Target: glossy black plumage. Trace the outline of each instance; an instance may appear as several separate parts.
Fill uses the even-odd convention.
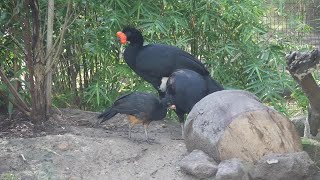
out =
[[[133,92],[119,97],[113,104],[113,105],[98,116],[100,120],[96,123],[102,124],[101,123],[111,118],[119,113],[128,115],[130,123],[129,130],[129,137],[131,137],[131,128],[136,124],[143,124],[145,129],[146,138],[148,139],[147,127],[151,121],[162,120],[166,116],[167,110],[167,104],[165,99],[160,100],[156,95],[148,93]]]
[[[157,89],[160,94],[162,94],[159,89],[161,82],[162,77],[169,77],[171,73],[178,69],[189,69],[209,78],[209,73],[203,64],[197,59],[190,54],[176,47],[167,45],[159,44],[151,44],[144,46],[143,45],[144,40],[141,32],[134,28],[127,27],[121,31],[126,35],[127,39],[130,43],[126,48],[124,52],[124,58],[127,64],[140,76],[145,80],[153,85]]]
[[[217,82],[212,79],[208,79],[207,76],[203,76],[191,70],[185,69],[181,69],[173,72],[169,78],[167,84],[165,98],[168,99],[171,104],[175,105],[175,111],[179,119],[180,123],[184,123],[184,115],[190,112],[194,105],[198,102],[204,97],[211,93],[218,91],[223,90],[223,87]],[[207,82],[210,81],[210,83]]]

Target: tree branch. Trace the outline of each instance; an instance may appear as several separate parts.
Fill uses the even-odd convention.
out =
[[[305,76],[311,73],[320,67],[320,50],[318,49],[316,49],[311,52],[306,52],[302,53],[295,51],[293,53],[289,54],[286,56],[287,62],[287,68],[291,74],[297,78],[301,81]]]
[[[18,92],[16,90],[12,85],[9,80],[6,76],[2,68],[0,66],[0,76],[2,80],[8,87],[10,91],[13,95],[17,101],[19,105],[16,107],[21,107],[23,110],[23,112],[29,112],[29,114],[26,115],[30,115],[30,108],[28,106],[25,102],[20,96]]]
[[[50,71],[51,71],[53,66],[57,60],[57,58],[61,51],[65,33],[68,26],[69,26],[69,22],[71,21],[72,14],[71,16],[70,13],[72,6],[72,0],[69,0],[68,3],[67,9],[66,16],[64,20],[64,23],[61,30],[57,40],[52,47],[48,52],[46,55],[45,59],[47,60],[47,65],[45,73],[46,74]],[[54,49],[57,49],[55,53],[54,54],[53,58],[49,58],[50,55],[52,55]]]
[[[298,52],[293,52],[286,56],[287,62],[287,68],[292,76],[295,80],[301,87],[308,99],[310,104],[308,112],[308,121],[310,128],[311,134],[315,136],[317,134],[320,127],[320,88],[311,73],[320,67],[320,51],[317,49],[309,53],[307,52],[302,53]]]
[[[24,4],[25,8],[25,17],[24,22],[21,23],[24,24],[24,30],[23,34],[25,51],[26,56],[25,57],[27,64],[26,62],[29,72],[29,77],[30,89],[29,89],[31,97],[31,104],[33,109],[36,101],[34,95],[35,86],[34,79],[34,72],[32,56],[32,44],[30,28],[30,22],[29,17],[30,19],[29,12],[29,6],[30,0],[25,0]]]
[[[23,47],[21,43],[20,45],[20,43],[11,33],[9,34],[11,38],[13,41],[22,52],[26,55],[26,52],[25,52]]]
[[[0,92],[0,96],[2,96],[5,100],[9,101],[22,112],[28,116],[30,117],[31,113],[30,112],[25,110],[21,105],[12,99],[11,99],[1,91]]]

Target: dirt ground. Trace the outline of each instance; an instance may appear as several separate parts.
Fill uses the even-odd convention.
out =
[[[187,153],[184,142],[180,139],[181,135],[180,125],[176,122],[164,121],[155,121],[150,124],[149,135],[153,139],[150,144],[145,139],[143,127],[139,126],[134,127],[131,140],[128,137],[128,124],[125,116],[121,115],[116,116],[99,127],[96,128],[92,125],[97,121],[96,117],[97,113],[72,109],[61,109],[49,121],[42,125],[42,128],[34,128],[34,125],[19,115],[13,117],[14,121],[9,121],[6,116],[0,116],[0,179],[11,180],[19,179],[32,180],[36,179],[69,180],[93,180],[106,179],[110,180],[131,179],[149,179],[182,180],[194,179],[194,177],[187,175],[179,169],[179,162]]]

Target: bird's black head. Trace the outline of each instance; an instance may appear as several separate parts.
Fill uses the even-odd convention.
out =
[[[137,29],[133,27],[129,26],[125,27],[122,31],[126,37],[126,41],[128,41],[132,44],[136,44],[143,45],[144,40],[141,32]]]
[[[166,93],[165,98],[164,96],[161,100],[161,104],[165,106],[167,108],[172,109],[176,109],[176,107],[174,103],[173,98],[171,95],[167,94]]]
[[[162,105],[166,106],[167,107],[168,107],[173,104],[172,103],[172,102],[170,98],[166,96],[162,98],[161,97],[161,101],[160,99]]]

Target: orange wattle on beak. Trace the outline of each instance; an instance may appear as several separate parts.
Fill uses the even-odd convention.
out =
[[[121,44],[126,44],[127,42],[127,38],[125,34],[122,32],[120,31],[116,33],[117,36],[120,40]]]

